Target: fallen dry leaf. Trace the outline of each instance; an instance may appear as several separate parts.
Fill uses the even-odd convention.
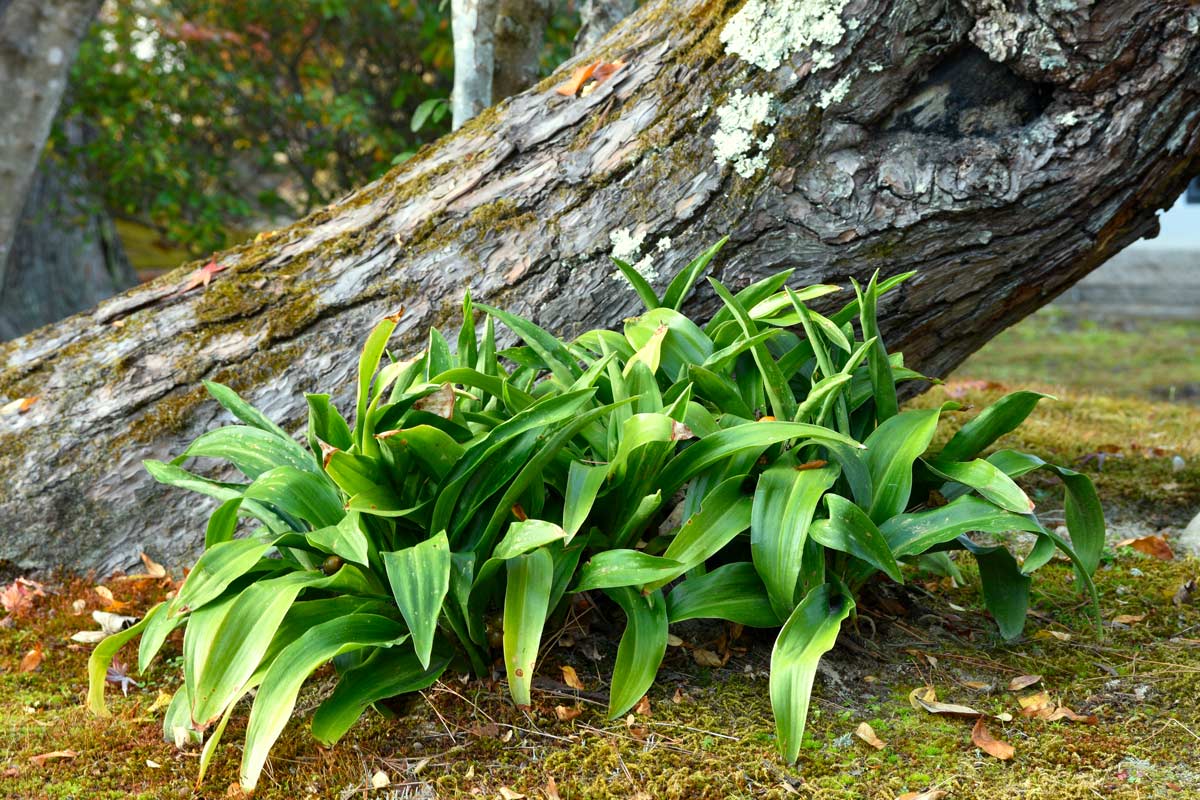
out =
[[[710,650],[703,648],[697,648],[692,651],[693,660],[700,666],[712,668],[720,668],[724,663],[719,655]]]
[[[937,700],[936,690],[930,686],[925,686],[913,690],[909,696],[910,705],[915,709],[919,710],[923,709],[930,713],[968,718],[981,717],[983,713],[964,705],[943,703]]]
[[[1009,691],[1019,691],[1027,688],[1041,681],[1042,675],[1025,675],[1016,677],[1011,680],[1008,687]]]
[[[602,83],[611,78],[614,73],[626,65],[624,61],[618,60],[611,62],[602,63],[598,65],[591,76],[593,81],[598,84]]]
[[[556,782],[553,776],[548,777],[546,786],[544,790],[547,800],[561,800],[561,798],[557,788]]]
[[[557,705],[554,710],[558,720],[564,722],[570,721],[578,717],[582,714],[582,709],[576,707],[572,709],[562,705]]]
[[[103,632],[107,634],[111,634],[119,632],[129,627],[138,621],[138,617],[117,614],[109,612],[96,610],[92,612],[92,617],[95,622],[100,625]]]
[[[677,647],[683,646],[684,640],[678,636],[674,634],[668,634],[668,641],[667,639],[668,646]]]
[[[1161,560],[1174,560],[1174,554],[1166,539],[1161,535],[1152,535],[1143,537],[1126,539],[1117,543],[1116,547],[1128,547]]]
[[[18,615],[26,613],[32,609],[34,598],[45,596],[44,588],[40,583],[22,578],[18,578],[0,591],[0,604],[9,614]]]
[[[73,759],[78,755],[74,750],[69,749],[65,750],[57,750],[33,756],[27,760],[39,767],[44,766],[46,761],[64,759]]]
[[[37,669],[41,664],[43,660],[43,656],[42,645],[39,643],[32,649],[25,653],[20,662],[19,669],[22,672],[31,672]]]
[[[884,749],[886,745],[876,734],[868,722],[862,722],[857,727],[854,733],[861,740],[878,750]]]
[[[985,726],[982,716],[976,722],[972,730],[971,737],[972,743],[990,755],[1000,760],[1009,760],[1014,756],[1015,750],[1013,746],[1003,741],[994,738]]]
[[[1112,620],[1113,623],[1131,625],[1142,621],[1146,619],[1147,614],[1123,614],[1115,616]]]
[[[498,791],[503,800],[521,800],[526,797],[526,795],[515,791],[505,786],[501,786]]]
[[[1070,641],[1072,636],[1068,633],[1045,629],[1043,629],[1036,632],[1032,637],[1036,639],[1048,639],[1052,638],[1061,641]]]
[[[414,409],[427,412],[446,419],[452,419],[454,415],[455,395],[452,385],[444,382],[436,391],[419,399],[413,405]]]
[[[562,666],[561,669],[563,680],[568,686],[578,691],[582,691],[586,688],[578,676],[574,668],[570,666]]]
[[[644,695],[635,706],[633,710],[634,714],[641,716],[651,716],[651,709],[650,702],[647,695]]]
[[[1025,716],[1036,716],[1045,709],[1053,709],[1054,705],[1047,692],[1032,692],[1019,696],[1018,701],[1021,707],[1021,713]]]
[[[72,602],[72,610],[73,614],[78,615],[82,614],[87,605],[86,600],[82,599],[77,599]]]
[[[1051,722],[1065,719],[1070,721],[1093,725],[1098,724],[1098,718],[1094,715],[1082,715],[1075,712],[1069,708],[1064,706],[1060,706],[1042,718]]]
[[[573,96],[579,93],[585,83],[591,78],[593,74],[601,65],[602,61],[596,61],[589,64],[579,66],[572,73],[571,77],[565,82],[555,89],[557,93],[564,96]]]
[[[105,586],[101,585],[94,586],[95,593],[107,604],[112,605],[115,601],[112,591]]]
[[[934,789],[918,792],[908,792],[898,796],[896,800],[940,800],[949,794],[944,790]]]
[[[378,770],[371,776],[370,783],[372,788],[376,789],[380,789],[388,786],[391,782],[387,773],[382,770]]]
[[[39,398],[38,396],[31,396],[16,399],[7,403],[0,407],[0,416],[5,416],[15,414],[24,414],[36,403]]]
[[[213,277],[220,272],[224,271],[228,267],[218,263],[214,260],[209,261],[208,263],[190,273],[175,294],[181,295],[201,286],[207,288]]]
[[[673,704],[678,705],[691,700],[690,696],[683,692],[681,687],[676,687],[671,699]]]
[[[151,759],[146,759],[145,763],[148,768],[155,769],[160,769],[162,765],[158,762]]]
[[[1176,606],[1182,606],[1190,602],[1192,598],[1197,592],[1197,581],[1194,579],[1189,579],[1174,593],[1171,599],[1172,604]]]
[[[143,552],[140,557],[147,570],[147,575],[154,578],[162,578],[166,577],[166,569],[161,565],[151,559],[147,554]]]

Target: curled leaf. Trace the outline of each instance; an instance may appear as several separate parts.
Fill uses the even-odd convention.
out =
[[[1042,675],[1025,675],[1016,677],[1011,680],[1008,687],[1009,691],[1019,691],[1027,688],[1041,681]]]
[[[857,727],[854,733],[860,739],[877,750],[881,750],[885,748],[887,744],[878,737],[870,724],[866,722],[862,722]]]
[[[570,666],[562,666],[561,669],[563,680],[569,687],[582,692],[585,688],[583,683],[579,678],[574,668]]]
[[[1163,535],[1150,535],[1142,537],[1126,539],[1117,543],[1116,547],[1129,547],[1137,551],[1161,560],[1168,561],[1174,559],[1174,552]]]
[[[937,700],[936,690],[931,685],[912,690],[909,696],[910,705],[919,710],[923,709],[930,713],[942,715],[971,718],[983,716],[982,712],[966,706],[957,704],[942,703]]]
[[[972,729],[971,742],[988,754],[1000,760],[1008,760],[1014,757],[1015,748],[1011,745],[992,736],[985,726],[983,718],[979,718]]]

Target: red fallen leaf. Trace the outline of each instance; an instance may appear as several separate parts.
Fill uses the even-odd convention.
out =
[[[1160,535],[1152,535],[1143,537],[1126,539],[1117,543],[1117,547],[1128,547],[1161,560],[1168,561],[1174,559],[1174,554],[1170,546],[1164,537]]]
[[[972,743],[990,755],[1000,760],[1008,760],[1014,757],[1015,748],[1010,744],[994,738],[987,729],[981,716],[976,722],[972,730],[971,739]]]
[[[75,751],[68,749],[48,752],[30,757],[29,761],[39,767],[44,766],[46,761],[50,760],[65,759],[73,759],[78,755]]]
[[[218,263],[214,259],[191,273],[177,291],[175,295],[180,295],[188,292],[195,288],[202,286],[206,288],[214,276],[218,273],[227,269],[227,266]]]
[[[573,71],[571,77],[556,89],[557,93],[564,96],[572,96],[577,95],[584,85],[592,76],[595,71],[600,67],[603,62],[596,61],[589,64],[578,67]]]
[[[0,604],[9,614],[16,615],[24,614],[32,609],[34,597],[45,597],[43,586],[35,581],[31,581],[23,578],[18,578],[0,591]]]

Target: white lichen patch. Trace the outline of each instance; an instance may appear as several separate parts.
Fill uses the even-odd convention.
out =
[[[626,227],[612,231],[609,236],[612,246],[611,257],[629,264],[648,281],[654,282],[658,276],[651,253],[638,259],[645,239],[645,230],[631,233]],[[665,237],[659,240],[657,247],[661,252],[670,246],[670,240]],[[625,278],[619,270],[611,274],[613,279],[624,282]],[[667,242],[667,247],[663,246],[663,241]]]
[[[611,257],[626,262],[633,262],[640,250],[645,237],[645,232],[631,233],[626,227],[610,232],[610,241],[612,245]]]
[[[844,99],[848,92],[850,84],[850,77],[846,76],[830,87],[822,91],[817,102],[818,106],[823,109],[827,108],[834,103]]]
[[[749,0],[723,27],[720,38],[728,51],[765,70],[774,70],[795,52],[806,48],[810,49],[814,70],[829,68],[835,60],[831,49],[841,41],[846,29],[839,15],[849,0]]]
[[[769,93],[757,93],[745,96],[740,89],[734,92],[724,104],[716,110],[719,121],[718,130],[713,134],[714,154],[718,165],[731,163],[738,175],[748,179],[767,166],[767,153],[774,144],[775,138],[773,132],[759,138],[756,134],[757,127],[774,125],[775,119],[772,109],[772,99]]]

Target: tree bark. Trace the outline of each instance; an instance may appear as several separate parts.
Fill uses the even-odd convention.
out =
[[[134,285],[137,281],[106,209],[92,191],[79,164],[61,163],[50,153],[44,155],[25,200],[23,213],[14,235],[3,282],[0,286],[0,341],[9,339],[95,306],[98,302]],[[68,134],[79,132],[80,124],[70,124]]]
[[[581,24],[574,41],[574,52],[578,54],[590,50],[620,21],[634,12],[637,5],[636,0],[582,0],[580,11]]]
[[[0,5],[0,113],[0,286],[5,285],[9,252],[28,191],[67,83],[67,76],[83,36],[102,3],[97,0],[9,0]]]
[[[500,100],[516,94],[531,86],[537,81],[540,71],[540,60],[545,38],[545,30],[550,20],[553,4],[550,0],[500,0],[495,23],[494,55],[495,61],[491,96],[492,100]]]
[[[765,70],[725,51],[721,31],[744,22],[737,9],[704,0],[655,0],[613,31],[595,50],[565,64],[553,78],[489,111],[373,184],[291,227],[216,256],[223,267],[209,286],[180,294],[183,270],[0,348],[0,401],[39,395],[28,412],[0,418],[0,554],[25,567],[116,567],[134,564],[141,549],[173,565],[196,553],[210,503],[151,483],[140,460],[176,456],[190,439],[225,419],[199,386],[202,377],[229,383],[276,420],[300,427],[306,391],[331,391],[344,409],[353,389],[356,354],[373,321],[404,306],[395,349],[412,353],[424,345],[428,325],[455,326],[462,294],[525,314],[563,335],[614,324],[638,311],[635,295],[612,277],[610,234],[621,229],[655,255],[657,272],[666,277],[724,233],[732,237],[712,271],[735,288],[780,269],[793,268],[796,285],[920,271],[881,304],[884,336],[916,368],[940,376],[1005,327],[1041,306],[1131,241],[1156,231],[1156,209],[1168,206],[1200,166],[1200,15],[1189,5],[1133,0],[1028,11],[984,0],[828,0],[843,25],[820,24],[821,40]],[[729,108],[760,92],[770,95],[769,118],[748,137],[759,152],[718,166],[713,136],[731,127]],[[578,65],[599,57],[626,65],[588,94],[566,97],[552,90]],[[686,309],[701,318],[718,306],[706,289]],[[729,130],[717,140],[729,157]]]
[[[495,64],[495,25],[499,0],[451,0],[452,32],[454,56],[454,83],[451,95],[452,128],[456,130],[491,104],[493,79]]]

